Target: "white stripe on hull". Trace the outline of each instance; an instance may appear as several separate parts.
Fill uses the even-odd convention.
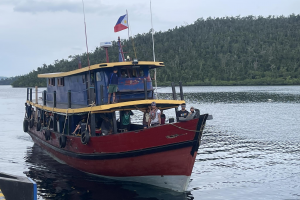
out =
[[[156,175],[150,176],[142,176],[122,177],[118,177],[106,176],[88,173],[89,174],[96,176],[123,181],[129,181],[143,183],[156,186],[165,188],[173,190],[179,192],[183,192],[187,190],[189,183],[190,180],[190,176],[180,175],[170,175],[154,176]]]

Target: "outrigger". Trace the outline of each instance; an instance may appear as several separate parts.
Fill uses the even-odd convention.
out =
[[[159,186],[181,192],[187,189],[205,124],[208,115],[195,115],[194,119],[174,122],[175,118],[169,119],[169,123],[144,129],[142,124],[131,123],[129,131],[121,129],[121,122],[116,119],[116,113],[127,111],[145,109],[154,101],[160,110],[173,109],[186,102],[182,100],[176,100],[156,99],[150,76],[150,70],[155,68],[164,67],[164,62],[135,61],[131,61],[97,64],[67,72],[44,74],[39,74],[38,77],[47,79],[47,90],[43,91],[42,103],[32,99],[32,88],[27,88],[26,113],[23,124],[24,132],[28,133],[37,144],[60,162],[90,174],[98,176],[121,180],[139,182]],[[107,105],[108,95],[107,82],[109,76],[116,67],[119,73],[118,88],[116,95],[116,103]],[[87,116],[87,120],[90,125],[90,133],[86,126],[82,127],[81,135],[73,135],[74,130],[83,115]],[[99,129],[101,123],[108,119],[111,123],[111,134],[103,135]],[[120,76],[123,71],[127,73],[127,77]],[[31,111],[36,110],[34,115]]]

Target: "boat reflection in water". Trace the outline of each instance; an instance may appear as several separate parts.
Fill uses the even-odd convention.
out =
[[[74,200],[79,199],[103,199],[101,200],[110,199],[145,199],[183,200],[192,198],[190,192],[180,193],[166,189],[145,184],[132,182],[125,182],[91,176],[85,173],[58,162],[51,157],[37,145],[35,144],[27,150],[27,156],[24,158],[30,171],[23,172],[37,183],[39,197],[45,199],[70,199]]]

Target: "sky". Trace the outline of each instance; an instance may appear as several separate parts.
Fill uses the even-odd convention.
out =
[[[44,64],[53,64],[55,60],[67,59],[71,55],[81,54],[86,51],[84,27],[83,8],[82,0],[0,0],[0,76],[8,77],[26,74],[40,67]],[[266,16],[271,15],[279,16],[282,15],[287,16],[293,13],[300,14],[300,0],[151,0],[152,10],[153,27],[155,31],[166,31],[175,27],[191,24],[199,18],[216,17],[258,15]],[[114,27],[119,17],[125,14],[127,9],[129,18],[130,32],[131,36],[147,32],[151,29],[150,0],[84,0],[84,4],[89,52],[93,51],[103,42],[117,40],[118,36],[124,39],[128,39],[128,31],[125,30],[114,34]]]

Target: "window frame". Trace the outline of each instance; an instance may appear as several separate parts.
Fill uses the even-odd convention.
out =
[[[62,78],[57,78],[57,85],[63,87],[64,85],[64,77],[60,77]]]

